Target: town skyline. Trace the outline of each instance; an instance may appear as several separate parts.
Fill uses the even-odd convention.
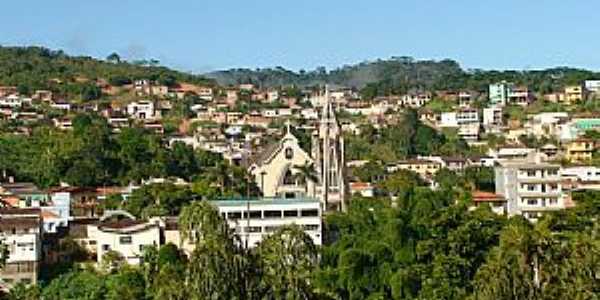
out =
[[[329,69],[368,60],[404,55],[422,59],[441,59],[448,58],[459,61],[466,69],[538,69],[556,66],[566,66],[596,70],[600,69],[600,59],[594,54],[598,46],[594,39],[594,11],[598,11],[600,4],[589,1],[585,9],[570,9],[567,4],[556,1],[545,2],[543,6],[538,3],[520,3],[516,1],[504,1],[501,10],[469,0],[458,4],[441,2],[421,3],[410,1],[399,4],[382,1],[374,4],[340,3],[336,0],[323,3],[309,1],[291,6],[282,6],[270,0],[248,6],[231,1],[203,4],[186,1],[178,1],[169,7],[132,1],[125,3],[97,3],[74,4],[69,1],[35,4],[38,9],[31,10],[32,1],[21,1],[16,3],[7,3],[7,10],[15,12],[0,21],[4,29],[0,39],[0,44],[20,46],[39,45],[55,49],[62,49],[73,55],[89,55],[100,59],[112,52],[118,52],[128,59],[156,58],[168,66],[184,71],[200,73],[233,68],[259,68],[280,66],[297,71],[301,69],[311,70],[323,65]],[[571,47],[579,43],[583,47]],[[91,10],[98,13],[90,16]]]

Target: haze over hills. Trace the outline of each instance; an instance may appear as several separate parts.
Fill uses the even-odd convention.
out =
[[[204,75],[215,80],[221,85],[234,85],[242,83],[252,83],[262,87],[272,87],[292,84],[300,86],[307,86],[326,83],[361,89],[368,87],[375,90],[379,94],[401,93],[411,89],[455,89],[466,88],[482,90],[490,83],[503,80],[508,80],[521,84],[530,85],[535,91],[550,91],[564,84],[569,84],[592,78],[600,78],[600,73],[587,70],[567,67],[558,67],[542,70],[530,70],[526,71],[510,70],[497,71],[493,70],[464,70],[455,60],[447,59],[437,61],[431,60],[415,60],[410,57],[393,57],[389,59],[363,62],[355,65],[348,65],[329,71],[323,67],[310,71],[301,70],[296,72],[281,67],[254,69],[241,68],[212,72]]]

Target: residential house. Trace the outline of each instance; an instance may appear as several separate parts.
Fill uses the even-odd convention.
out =
[[[353,195],[359,195],[359,196],[367,198],[374,197],[375,191],[374,193],[375,190],[374,186],[369,182],[351,182],[350,185],[350,193]]]
[[[508,90],[507,98],[508,104],[510,104],[522,106],[526,106],[530,104],[534,99],[533,94],[529,88],[524,86],[519,86],[521,87],[513,87]]]
[[[431,93],[410,93],[402,96],[400,101],[402,106],[405,107],[418,108],[424,106],[424,105],[432,100],[432,96]]]
[[[386,172],[391,173],[401,170],[409,170],[415,172],[420,175],[424,179],[430,179],[442,168],[442,164],[437,161],[425,159],[409,159],[390,164],[386,166]]]
[[[149,100],[142,100],[140,101],[133,102],[127,105],[127,114],[133,118],[141,120],[152,119],[158,117],[156,113],[154,102]]]
[[[592,93],[600,93],[600,80],[585,80],[584,83],[585,90]]]
[[[42,255],[42,223],[41,212],[39,208],[0,208],[0,236],[7,247],[8,253],[8,257],[6,263],[0,271],[0,286],[5,290],[19,283],[27,285],[37,283]]]
[[[47,191],[51,199],[63,199],[62,201],[70,204],[70,213],[73,218],[84,218],[97,217],[102,215],[102,212],[100,208],[95,189],[82,187],[61,186],[51,188]]]
[[[565,153],[565,158],[572,162],[577,162],[588,161],[592,159],[593,153],[597,150],[596,143],[593,139],[580,138],[564,143]]]
[[[570,105],[584,101],[586,98],[586,91],[583,85],[574,85],[572,86],[566,86],[564,89],[564,93],[565,95],[564,100],[564,104]]]
[[[484,205],[489,205],[490,209],[495,213],[501,215],[507,215],[507,200],[502,196],[494,193],[481,191],[473,191],[472,195],[474,206],[477,207]]]
[[[572,190],[600,190],[600,168],[593,166],[575,166],[573,167],[563,167],[561,171],[561,177],[563,181],[563,185],[568,186]]]
[[[14,94],[4,97],[0,97],[0,107],[13,108],[19,108],[23,106],[23,99],[19,96],[15,94]]]
[[[98,265],[103,265],[106,253],[113,251],[119,255],[124,261],[132,265],[137,265],[141,263],[143,252],[145,247],[157,247],[160,245],[161,235],[159,224],[147,221],[137,220],[130,215],[120,212],[109,214],[100,219],[100,223],[88,225],[88,232],[89,238],[96,245],[97,261]]]

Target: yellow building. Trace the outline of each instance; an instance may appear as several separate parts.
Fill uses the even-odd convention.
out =
[[[585,91],[582,85],[574,85],[572,86],[566,86],[564,90],[564,104],[570,105],[585,100]]]
[[[565,158],[572,162],[579,162],[589,160],[591,160],[593,153],[596,149],[594,140],[588,139],[576,139],[565,144]]]
[[[395,172],[402,169],[409,170],[418,173],[421,177],[425,179],[429,179],[433,177],[441,168],[441,163],[434,161],[419,159],[409,159],[411,160],[400,161],[394,164],[387,167],[387,172]]]

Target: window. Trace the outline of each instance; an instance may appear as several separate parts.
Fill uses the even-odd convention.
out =
[[[558,204],[558,199],[554,198],[550,198],[549,200],[549,204],[551,205],[555,205]]]
[[[291,148],[286,148],[285,151],[285,158],[288,159],[292,159],[293,157],[293,149]]]
[[[244,232],[249,233],[259,233],[263,230],[262,229],[260,226],[252,226],[244,228],[245,229]]]
[[[265,228],[265,232],[270,233],[275,231],[280,227],[276,226],[266,226]]]
[[[304,230],[309,231],[314,231],[319,229],[319,225],[309,224],[311,225],[305,225],[303,226]]]
[[[229,212],[227,213],[228,219],[230,219],[234,220],[241,219],[242,215],[242,213],[240,212]]]
[[[109,251],[110,249],[110,245],[106,244],[102,245],[102,250],[105,251]]]
[[[527,185],[527,190],[530,191],[535,191],[535,187],[537,186],[534,185]]]
[[[527,176],[530,177],[535,177],[536,175],[536,171],[534,170],[531,170],[527,171]]]
[[[243,214],[244,216],[244,218],[248,218],[248,213],[251,219],[258,219],[262,218],[262,214],[261,211],[250,211],[249,214],[246,210]]]
[[[550,169],[547,171],[547,175],[550,176],[554,176],[558,175],[558,171],[555,169]]]
[[[267,218],[281,218],[282,216],[282,212],[278,210],[266,210],[268,211],[264,211],[264,217]]]
[[[295,177],[290,170],[287,170],[285,174],[284,173],[283,184],[286,185],[294,185],[295,183]]]
[[[88,242],[90,246],[93,246],[97,244],[98,243],[94,240],[89,240],[89,242]]]
[[[298,211],[296,210],[288,210],[284,211],[284,217],[298,217]]]
[[[318,209],[306,209],[301,211],[301,216],[304,217],[317,217],[319,214]]]
[[[130,236],[121,236],[119,239],[120,244],[124,245],[128,245],[132,243],[132,237]]]
[[[527,202],[528,205],[536,205],[538,204],[538,200],[536,199],[528,199]]]

